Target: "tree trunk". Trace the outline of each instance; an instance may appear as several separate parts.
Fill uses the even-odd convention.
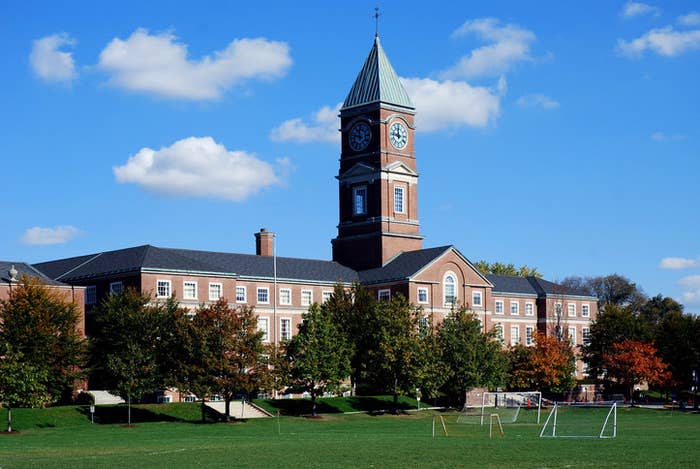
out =
[[[230,422],[230,403],[231,401],[228,395],[225,398],[225,412],[224,419],[225,417],[225,422]]]
[[[13,431],[12,428],[12,416],[11,407],[12,406],[8,405],[8,418],[7,416],[8,423],[7,432],[10,433]]]
[[[131,397],[129,393],[128,398],[128,426],[131,427]]]
[[[399,379],[395,378],[393,393],[393,406],[392,413],[394,414],[398,414],[398,390],[397,392],[398,384],[398,380]]]
[[[202,423],[206,422],[206,410],[205,399],[206,398],[202,397],[201,402],[201,413]]]
[[[316,394],[315,389],[312,388],[311,392],[312,412],[312,416],[315,417],[316,415]]]

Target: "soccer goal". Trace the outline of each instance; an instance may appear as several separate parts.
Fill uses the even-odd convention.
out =
[[[615,438],[617,433],[617,402],[610,403],[582,404],[555,403],[550,412],[540,432],[540,437],[567,438]]]
[[[501,423],[540,423],[541,405],[542,398],[540,391],[502,392],[488,392],[481,393],[481,402],[477,404],[465,405],[457,419],[457,423],[476,423],[483,425],[487,423],[491,415],[498,415]]]

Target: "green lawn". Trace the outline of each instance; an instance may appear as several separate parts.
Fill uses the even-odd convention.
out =
[[[505,424],[505,437],[489,439],[488,428],[473,424],[457,424],[455,413],[413,412],[404,415],[328,414],[319,419],[288,417],[232,423],[195,423],[200,416],[197,404],[138,406],[136,427],[128,428],[119,423],[90,424],[84,407],[66,407],[38,410],[22,409],[15,411],[15,423],[20,432],[15,435],[0,434],[0,468],[27,467],[190,467],[198,466],[295,467],[534,467],[698,467],[700,459],[700,416],[687,413],[638,409],[618,409],[618,438],[611,439],[538,438],[540,426],[533,424]],[[582,433],[600,416],[576,412],[559,414],[559,428],[575,432],[577,419]],[[433,415],[445,415],[449,436],[430,437]],[[125,410],[118,407],[98,408],[101,422],[117,421]],[[4,425],[5,409],[1,409],[0,425]]]

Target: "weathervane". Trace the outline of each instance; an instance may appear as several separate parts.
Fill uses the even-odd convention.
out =
[[[379,8],[378,6],[374,8],[375,12],[374,12],[373,16],[375,20],[375,37],[378,37],[378,30],[379,18],[381,15],[379,12]]]

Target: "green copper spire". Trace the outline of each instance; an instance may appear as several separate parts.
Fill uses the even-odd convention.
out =
[[[379,37],[375,36],[374,44],[340,111],[354,107],[379,102],[411,109],[415,108],[380,44]]]

